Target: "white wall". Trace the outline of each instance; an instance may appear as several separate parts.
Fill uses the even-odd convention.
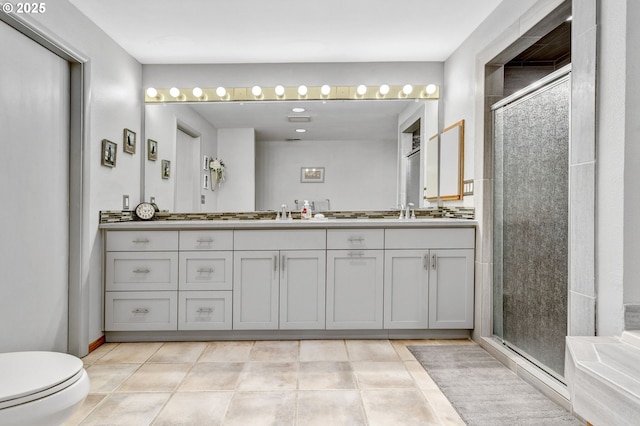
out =
[[[352,210],[385,209],[394,208],[396,204],[396,164],[397,146],[395,140],[385,141],[282,141],[262,142],[256,143],[256,209],[261,210],[278,210],[282,204],[287,204],[290,209],[295,209],[294,200],[315,200],[330,199],[331,210]],[[325,167],[325,183],[300,183],[300,168],[309,166]]]
[[[122,206],[122,196],[127,193],[134,204],[140,197],[140,157],[143,153],[141,112],[142,108],[141,65],[66,0],[56,0],[48,3],[46,13],[24,17],[45,34],[89,58],[85,76],[87,80],[85,86],[88,90],[85,108],[87,132],[88,136],[84,146],[89,158],[88,170],[83,171],[87,177],[84,185],[89,185],[89,208],[82,256],[86,274],[83,278],[83,292],[89,292],[89,302],[87,324],[82,325],[86,331],[86,345],[103,336],[102,240],[98,227],[100,210],[120,210]],[[118,144],[117,167],[112,169],[100,165],[101,139],[108,139]],[[123,132],[124,127],[137,132],[138,140],[137,153],[132,155],[122,152]],[[86,307],[72,307],[77,310]]]
[[[226,180],[220,186],[216,186],[217,198],[217,207],[219,211],[239,212],[255,210],[255,129],[234,128],[236,129],[218,129],[218,142],[217,157],[224,162]]]
[[[176,149],[176,131],[179,124],[186,127],[192,132],[200,136],[201,146],[201,157],[205,155],[215,158],[217,150],[217,129],[204,119],[192,109],[185,105],[145,105],[145,131],[147,139],[152,139],[158,142],[158,161],[145,160],[144,183],[145,181],[144,196],[145,200],[149,200],[151,196],[155,197],[156,203],[161,210],[173,211],[174,207],[175,185],[175,173],[168,179],[161,179],[161,159],[171,160],[172,168],[176,167],[175,155]],[[205,196],[205,204],[201,205],[199,211],[216,211],[217,203],[216,192],[200,188],[200,194]]]

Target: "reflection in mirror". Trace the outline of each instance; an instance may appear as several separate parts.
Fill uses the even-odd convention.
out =
[[[399,201],[399,172],[398,168],[399,124],[429,102],[437,106],[437,100],[333,101],[312,101],[240,102],[197,104],[146,104],[145,109],[145,137],[158,142],[158,159],[174,160],[184,149],[175,137],[177,127],[192,129],[200,138],[200,150],[192,164],[201,164],[203,156],[225,160],[225,184],[207,189],[200,186],[193,205],[203,212],[224,211],[279,210],[284,203],[291,209],[295,209],[295,200],[328,201],[332,210],[371,210],[395,208]],[[160,208],[175,211],[176,189],[180,185],[174,179],[162,180],[156,162],[145,159],[144,198],[155,197]],[[323,180],[300,180],[300,169],[307,167],[324,167]],[[437,123],[436,107],[427,109],[436,115],[427,119]],[[294,113],[294,107],[305,109]],[[200,167],[200,174],[208,173]],[[178,172],[172,175],[179,178]]]
[[[444,129],[440,137],[440,144],[439,149],[440,153],[439,184],[439,198],[442,200],[457,200],[462,199],[463,194],[464,146],[464,119]]]

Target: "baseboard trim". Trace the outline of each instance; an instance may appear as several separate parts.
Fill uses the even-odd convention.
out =
[[[88,348],[88,352],[90,353],[97,349],[99,347],[106,342],[106,338],[105,335],[102,335],[101,337],[94,341],[89,344]]]

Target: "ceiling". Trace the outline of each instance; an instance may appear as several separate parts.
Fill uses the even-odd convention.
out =
[[[69,0],[84,14],[142,64],[176,64],[277,63],[444,61],[503,0],[315,0],[171,0]],[[247,127],[256,129],[256,140],[396,140],[398,114],[407,106],[407,102],[393,101],[308,102],[304,105],[311,119],[310,123],[290,123],[287,119],[293,105],[287,102],[210,103],[191,106],[216,127]],[[306,128],[306,133],[296,133],[295,128]]]
[[[503,0],[315,0],[69,0],[81,11],[142,64],[250,63],[444,61]]]

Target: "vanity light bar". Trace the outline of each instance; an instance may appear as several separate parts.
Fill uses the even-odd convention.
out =
[[[145,92],[145,103],[219,102],[242,101],[313,100],[361,100],[439,99],[440,93],[440,86],[433,84],[420,84],[388,85],[384,84],[380,86],[368,86],[364,85],[352,86],[297,86],[285,87],[281,86],[269,87],[254,86],[250,87],[184,88],[148,88]]]

